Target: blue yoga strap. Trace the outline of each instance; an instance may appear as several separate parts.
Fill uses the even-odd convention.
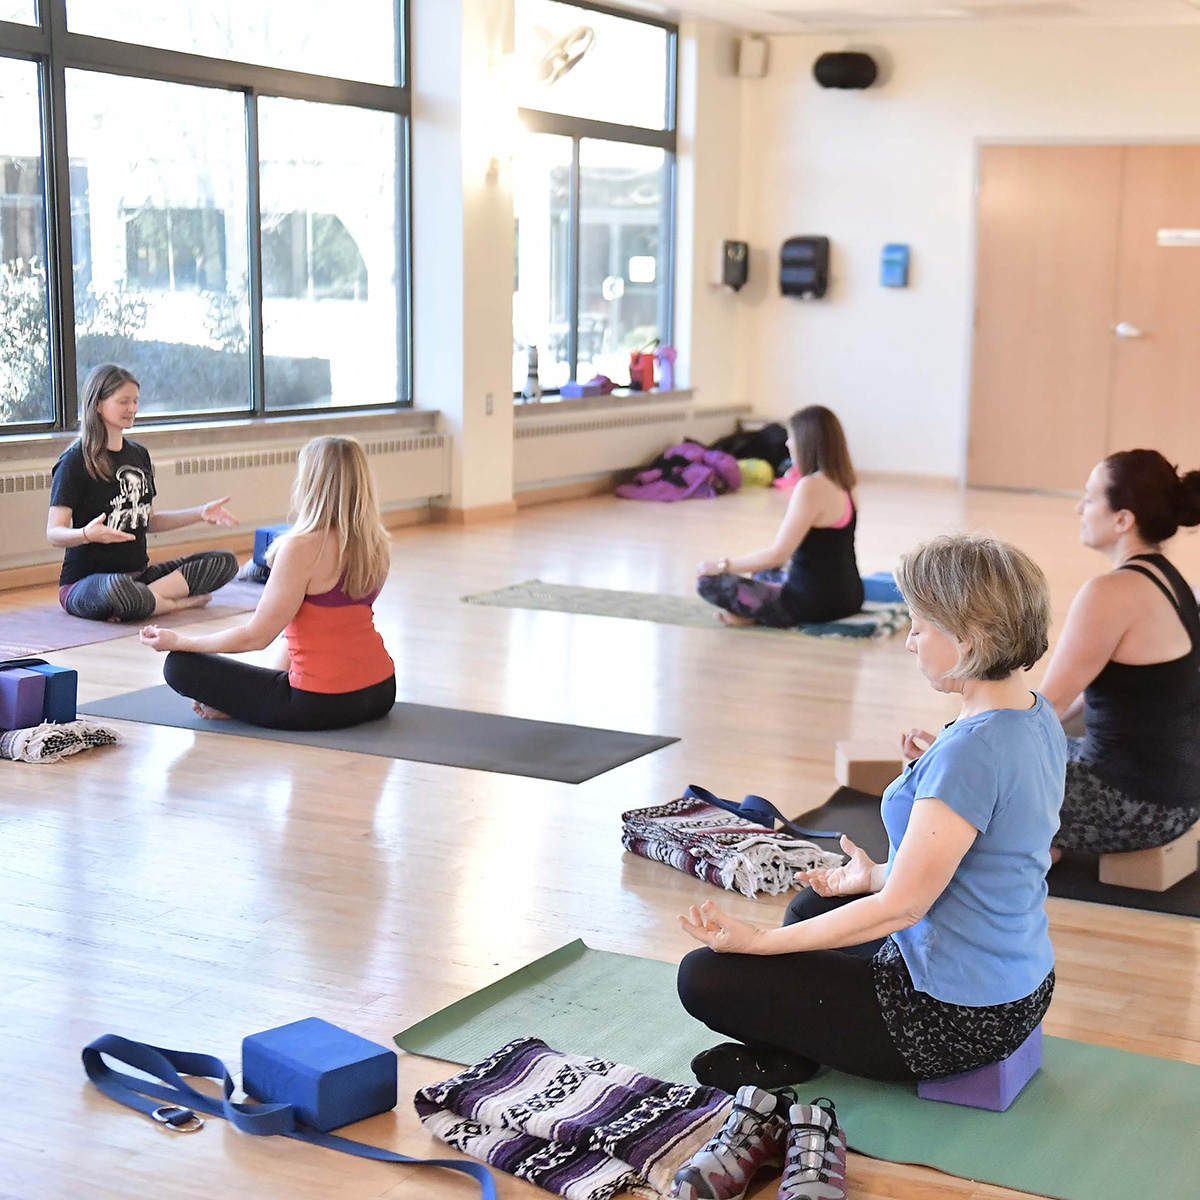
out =
[[[482,1164],[465,1160],[415,1158],[309,1128],[297,1123],[292,1105],[232,1102],[234,1083],[225,1065],[216,1056],[168,1050],[109,1034],[92,1041],[82,1052],[83,1065],[91,1082],[109,1098],[184,1133],[201,1128],[198,1112],[228,1120],[240,1131],[252,1135],[281,1135],[375,1161],[440,1167],[470,1175],[480,1183],[482,1200],[496,1200],[495,1184],[490,1170]],[[181,1076],[186,1075],[221,1080],[224,1098],[219,1099],[191,1087]],[[156,1078],[157,1082],[117,1072],[103,1060],[102,1054]]]
[[[843,835],[841,831],[818,830],[801,826],[784,817],[775,806],[761,796],[749,795],[740,803],[720,798],[699,785],[688,785],[682,797],[700,801],[725,810],[773,831],[778,820],[783,830],[799,837],[832,839],[840,839]]]

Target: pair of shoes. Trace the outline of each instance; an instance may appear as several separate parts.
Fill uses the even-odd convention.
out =
[[[743,1086],[750,1085],[761,1089],[775,1091],[792,1087],[811,1079],[820,1069],[820,1063],[786,1051],[767,1048],[756,1049],[741,1043],[730,1042],[720,1044],[695,1056],[690,1065],[698,1083],[734,1094]]]
[[[784,1173],[778,1195],[781,1200],[846,1200],[846,1142],[831,1101],[822,1098],[810,1105],[791,1103],[785,1120],[780,1110],[782,1097],[758,1088],[746,1085],[737,1091],[733,1109],[723,1128],[676,1173],[671,1194],[681,1200],[741,1200],[756,1173],[763,1167],[784,1165]]]

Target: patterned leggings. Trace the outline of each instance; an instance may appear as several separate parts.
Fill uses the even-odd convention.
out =
[[[1200,819],[1200,812],[1191,808],[1169,807],[1136,800],[1104,780],[1092,766],[1082,761],[1084,738],[1069,737],[1066,785],[1059,830],[1053,841],[1054,847],[1097,854],[1127,852],[1161,846],[1176,839]]]
[[[781,584],[729,573],[715,575],[706,575],[699,578],[697,588],[699,595],[709,603],[740,616],[752,619],[759,624],[779,628],[794,628],[800,623],[799,616],[787,601]]]
[[[187,582],[190,596],[211,593],[233,579],[238,571],[237,557],[229,551],[213,550],[154,564],[137,573],[100,573],[87,576],[60,592],[60,603],[70,615],[92,620],[118,622],[144,621],[155,613],[156,598],[148,585],[178,570]]]

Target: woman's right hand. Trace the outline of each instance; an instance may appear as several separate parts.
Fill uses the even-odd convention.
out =
[[[871,892],[876,864],[865,852],[844,835],[839,841],[843,852],[849,856],[847,863],[835,868],[798,872],[795,877],[800,884],[810,886],[819,895],[827,897],[861,895]]]
[[[924,730],[914,728],[902,736],[902,755],[906,763],[911,763],[920,757],[936,739],[936,735]],[[927,743],[921,746],[921,742]]]
[[[83,526],[84,539],[89,543],[102,544],[107,544],[127,542],[135,540],[135,535],[108,527],[106,519],[108,515],[103,513]]]

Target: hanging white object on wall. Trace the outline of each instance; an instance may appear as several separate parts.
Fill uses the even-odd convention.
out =
[[[769,44],[766,38],[747,35],[737,39],[737,75],[744,78],[761,78],[767,75]]]

